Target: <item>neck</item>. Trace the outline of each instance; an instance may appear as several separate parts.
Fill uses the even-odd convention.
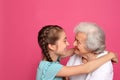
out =
[[[51,51],[50,56],[53,61],[53,62],[57,61],[57,60],[59,56],[53,52],[52,53]]]
[[[84,55],[82,55],[82,59],[83,63],[85,63],[92,60],[96,59],[97,55],[94,53],[88,53]]]

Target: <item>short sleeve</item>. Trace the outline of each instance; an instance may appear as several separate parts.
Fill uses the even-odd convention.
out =
[[[58,62],[45,62],[45,61],[41,63],[38,68],[37,73],[36,80],[56,80],[56,74],[59,72],[63,65],[62,65]]]
[[[53,80],[58,72],[59,72],[62,67],[62,65],[57,62],[55,62],[51,64],[48,69],[45,75],[45,80],[49,80],[47,79],[52,80]]]

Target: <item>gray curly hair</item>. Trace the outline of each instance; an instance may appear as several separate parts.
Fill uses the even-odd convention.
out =
[[[91,51],[98,54],[104,51],[105,47],[106,47],[105,44],[105,35],[103,31],[97,24],[88,22],[82,22],[77,26],[75,27],[74,32],[76,33],[81,32],[86,34],[87,36],[86,45],[85,49],[86,48]]]

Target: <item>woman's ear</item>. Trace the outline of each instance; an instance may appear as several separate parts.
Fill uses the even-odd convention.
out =
[[[48,47],[49,49],[54,51],[55,49],[56,51],[56,45],[48,44]]]

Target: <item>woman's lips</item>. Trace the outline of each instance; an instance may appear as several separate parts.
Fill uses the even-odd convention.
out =
[[[79,50],[78,51],[80,50],[76,47],[75,46],[75,50]]]
[[[74,54],[79,54],[80,51],[76,46],[74,52],[76,53]]]

